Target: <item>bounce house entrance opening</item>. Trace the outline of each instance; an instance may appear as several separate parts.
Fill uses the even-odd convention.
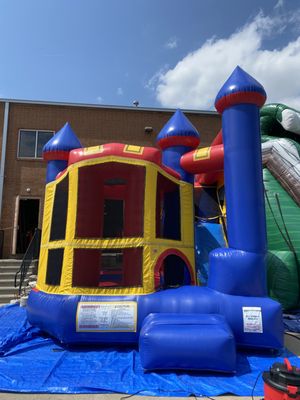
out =
[[[191,284],[191,278],[189,270],[185,263],[179,256],[175,255],[169,255],[164,260],[161,272],[161,285],[163,289],[182,286]]]
[[[124,200],[108,199],[104,199],[104,218],[103,233],[103,237],[106,238],[122,237],[124,228]]]

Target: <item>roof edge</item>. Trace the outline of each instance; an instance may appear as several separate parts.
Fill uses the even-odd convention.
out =
[[[176,108],[169,108],[147,107],[120,106],[112,105],[107,105],[88,103],[57,102],[52,101],[32,100],[12,99],[4,98],[0,98],[0,103],[5,103],[26,104],[41,105],[58,106],[79,107],[92,108],[107,109],[111,109],[135,111],[142,111],[165,112],[170,112],[174,113],[176,110]],[[181,109],[185,113],[193,114],[214,115],[218,115],[217,111],[201,110]]]

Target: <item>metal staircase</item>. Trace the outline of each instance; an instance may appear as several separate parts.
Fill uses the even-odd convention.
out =
[[[2,259],[0,262],[0,305],[9,304],[11,300],[19,298],[19,288],[15,286],[15,276],[17,272],[20,268],[23,260],[11,259]],[[29,276],[35,273],[36,267],[34,261],[28,269],[27,276],[26,276],[24,284],[27,284],[27,280]]]

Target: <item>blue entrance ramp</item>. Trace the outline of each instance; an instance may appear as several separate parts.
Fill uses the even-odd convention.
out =
[[[199,396],[214,396],[229,393],[241,396],[251,396],[253,386],[259,374],[270,367],[275,361],[282,361],[283,357],[288,356],[292,364],[300,366],[299,358],[285,351],[278,358],[270,354],[239,353],[237,357],[237,375],[228,375],[212,373],[197,373],[175,372],[145,373],[141,365],[139,353],[136,349],[131,348],[93,347],[73,347],[68,349],[42,333],[27,322],[25,310],[17,306],[0,307],[0,391],[30,393],[28,392],[45,393],[137,393],[150,396],[188,396],[192,394]],[[263,396],[263,384],[260,377],[253,395]]]

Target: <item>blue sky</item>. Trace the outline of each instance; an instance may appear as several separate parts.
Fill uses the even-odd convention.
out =
[[[237,64],[241,66],[263,84],[268,94],[268,101],[280,101],[300,109],[300,1],[293,0],[94,0],[0,0],[0,55],[0,97],[9,98],[102,104],[107,105],[131,105],[136,98],[142,107],[178,107],[194,109],[213,109],[214,98],[219,88]]]

